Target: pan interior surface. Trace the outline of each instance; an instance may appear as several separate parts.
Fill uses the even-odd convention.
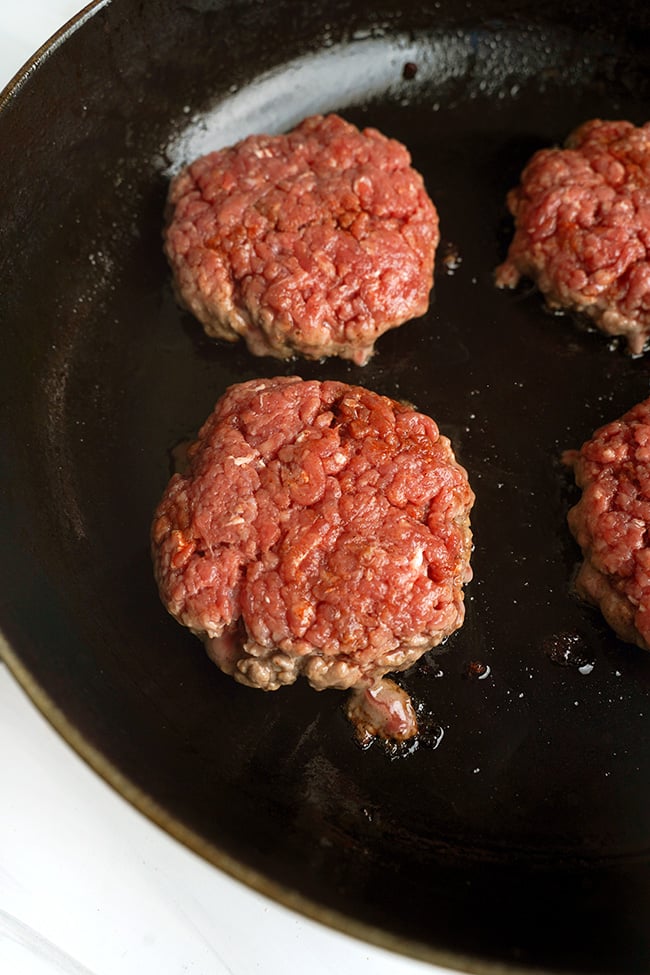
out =
[[[646,7],[631,4],[624,24],[606,5],[543,3],[331,4],[230,2],[112,2],[71,32],[5,100],[0,114],[2,318],[2,603],[3,655],[49,701],[50,718],[73,729],[110,779],[130,781],[140,806],[154,805],[163,824],[242,877],[252,870],[270,892],[362,936],[447,965],[477,971],[648,973],[649,959],[650,656],[617,640],[595,613],[572,595],[571,582],[579,554],[566,528],[566,512],[577,496],[559,456],[648,395],[648,362],[578,322],[548,313],[533,288],[501,293],[492,280],[512,232],[504,200],[530,155],[594,116],[645,122],[649,92]],[[357,747],[335,691],[317,694],[303,683],[266,695],[237,685],[208,662],[199,643],[167,617],[154,588],[148,546],[150,517],[170,474],[175,447],[192,437],[228,384],[280,373],[343,380],[413,402],[448,434],[475,490],[473,580],[466,590],[467,619],[462,630],[399,679],[417,701],[430,732],[408,755]],[[383,336],[369,365],[253,359],[242,346],[211,341],[175,302],[160,242],[168,178],[194,156],[256,132],[283,132],[311,113],[332,111],[405,142],[440,213],[442,240],[428,315]],[[472,679],[476,661],[486,666],[483,680]],[[559,667],[557,647],[574,647]]]

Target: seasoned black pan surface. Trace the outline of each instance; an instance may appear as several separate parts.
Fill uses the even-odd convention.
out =
[[[592,116],[647,120],[650,21],[644,4],[449,2],[254,2],[250,0],[115,0],[97,4],[6,95],[0,114],[0,367],[1,615],[3,656],[51,720],[101,772],[147,813],[213,862],[301,911],[387,946],[469,971],[647,973],[650,968],[650,655],[617,642],[595,613],[570,595],[578,554],[564,521],[575,494],[559,456],[648,394],[650,361],[571,321],[545,312],[533,288],[499,293],[492,282],[511,230],[503,200],[529,155]],[[364,751],[355,744],[337,692],[315,693],[303,684],[268,695],[238,686],[208,662],[198,642],[166,616],[153,585],[148,550],[150,516],[170,473],[174,447],[191,437],[228,384],[282,373],[341,379],[415,402],[449,434],[476,490],[474,571],[465,628],[402,679],[427,716],[430,736],[409,754],[393,757],[378,745]],[[383,337],[369,366],[250,358],[244,348],[210,341],[174,301],[160,240],[168,177],[189,157],[256,131],[282,131],[312,112],[332,110],[406,142],[440,212],[443,241],[431,309],[426,316]]]

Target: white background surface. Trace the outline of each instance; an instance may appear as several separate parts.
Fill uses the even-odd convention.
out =
[[[57,736],[18,687],[4,665],[0,665],[0,975],[235,975],[290,975],[294,972],[317,975],[445,975],[443,969],[397,956],[333,932],[276,905],[220,873],[159,830],[118,796]],[[82,7],[78,0],[0,0],[0,89],[41,44]]]

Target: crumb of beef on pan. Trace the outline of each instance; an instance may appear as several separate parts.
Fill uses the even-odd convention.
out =
[[[461,626],[464,616],[463,585],[471,579],[469,514],[474,498],[464,469],[456,462],[449,440],[440,434],[433,420],[409,407],[365,389],[339,382],[284,377],[249,381],[228,388],[188,451],[189,472],[171,476],[152,524],[152,555],[161,598],[171,615],[204,641],[208,654],[223,671],[249,686],[272,691],[304,675],[314,688],[353,689],[350,716],[362,738],[371,733],[401,741],[417,733],[415,715],[407,694],[383,676],[406,668]]]
[[[563,459],[573,467],[576,483],[582,490],[581,498],[568,514],[569,527],[581,548],[584,558],[576,578],[576,591],[584,599],[599,607],[607,622],[621,639],[650,650],[650,545],[647,540],[650,523],[650,398],[633,407],[619,419],[602,427],[577,451],[568,451]]]
[[[433,280],[434,257],[439,238],[437,213],[404,145],[372,128],[361,130],[336,115],[310,117],[285,135],[252,135],[236,144],[201,157],[185,168],[170,184],[164,244],[180,302],[193,313],[210,336],[233,341],[243,337],[252,353],[287,358],[297,354],[311,359],[335,355],[363,365],[372,354],[375,341],[384,332],[426,312]]]
[[[638,128],[628,121],[604,121],[597,119],[584,123],[569,136],[564,148],[547,148],[536,153],[525,168],[519,185],[508,194],[508,206],[515,220],[515,232],[506,260],[496,271],[496,283],[502,287],[515,287],[522,276],[534,280],[551,308],[577,311],[587,316],[603,333],[625,336],[629,350],[634,354],[641,354],[650,333],[650,122]]]

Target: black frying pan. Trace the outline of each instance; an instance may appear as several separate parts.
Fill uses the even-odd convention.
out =
[[[647,973],[650,969],[650,655],[617,642],[594,612],[571,597],[570,580],[578,554],[564,523],[574,492],[558,456],[648,394],[650,359],[633,359],[601,335],[546,313],[532,288],[508,294],[493,289],[492,270],[503,256],[510,230],[503,199],[529,155],[592,116],[648,118],[650,18],[645,4],[538,2],[304,2],[244,0],[104,1],[5,96],[0,114],[1,625],[3,657],[53,723],[105,777],[145,812],[214,863],[285,903],[363,938],[451,966],[482,972]],[[192,434],[230,382],[288,372],[346,380],[416,402],[450,435],[476,489],[474,581],[467,589],[468,622],[440,654],[402,677],[437,731],[413,753],[394,760],[378,745],[364,752],[355,743],[337,692],[315,693],[303,684],[268,695],[238,686],[208,662],[199,643],[164,614],[152,580],[148,551],[149,518],[168,477],[173,447]],[[405,141],[438,206],[445,249],[462,257],[452,274],[441,261],[429,315],[383,337],[369,366],[254,360],[241,348],[210,341],[174,303],[159,236],[168,177],[186,158],[254,131],[280,131],[311,112],[333,110]],[[488,677],[472,680],[470,662],[488,665]]]

